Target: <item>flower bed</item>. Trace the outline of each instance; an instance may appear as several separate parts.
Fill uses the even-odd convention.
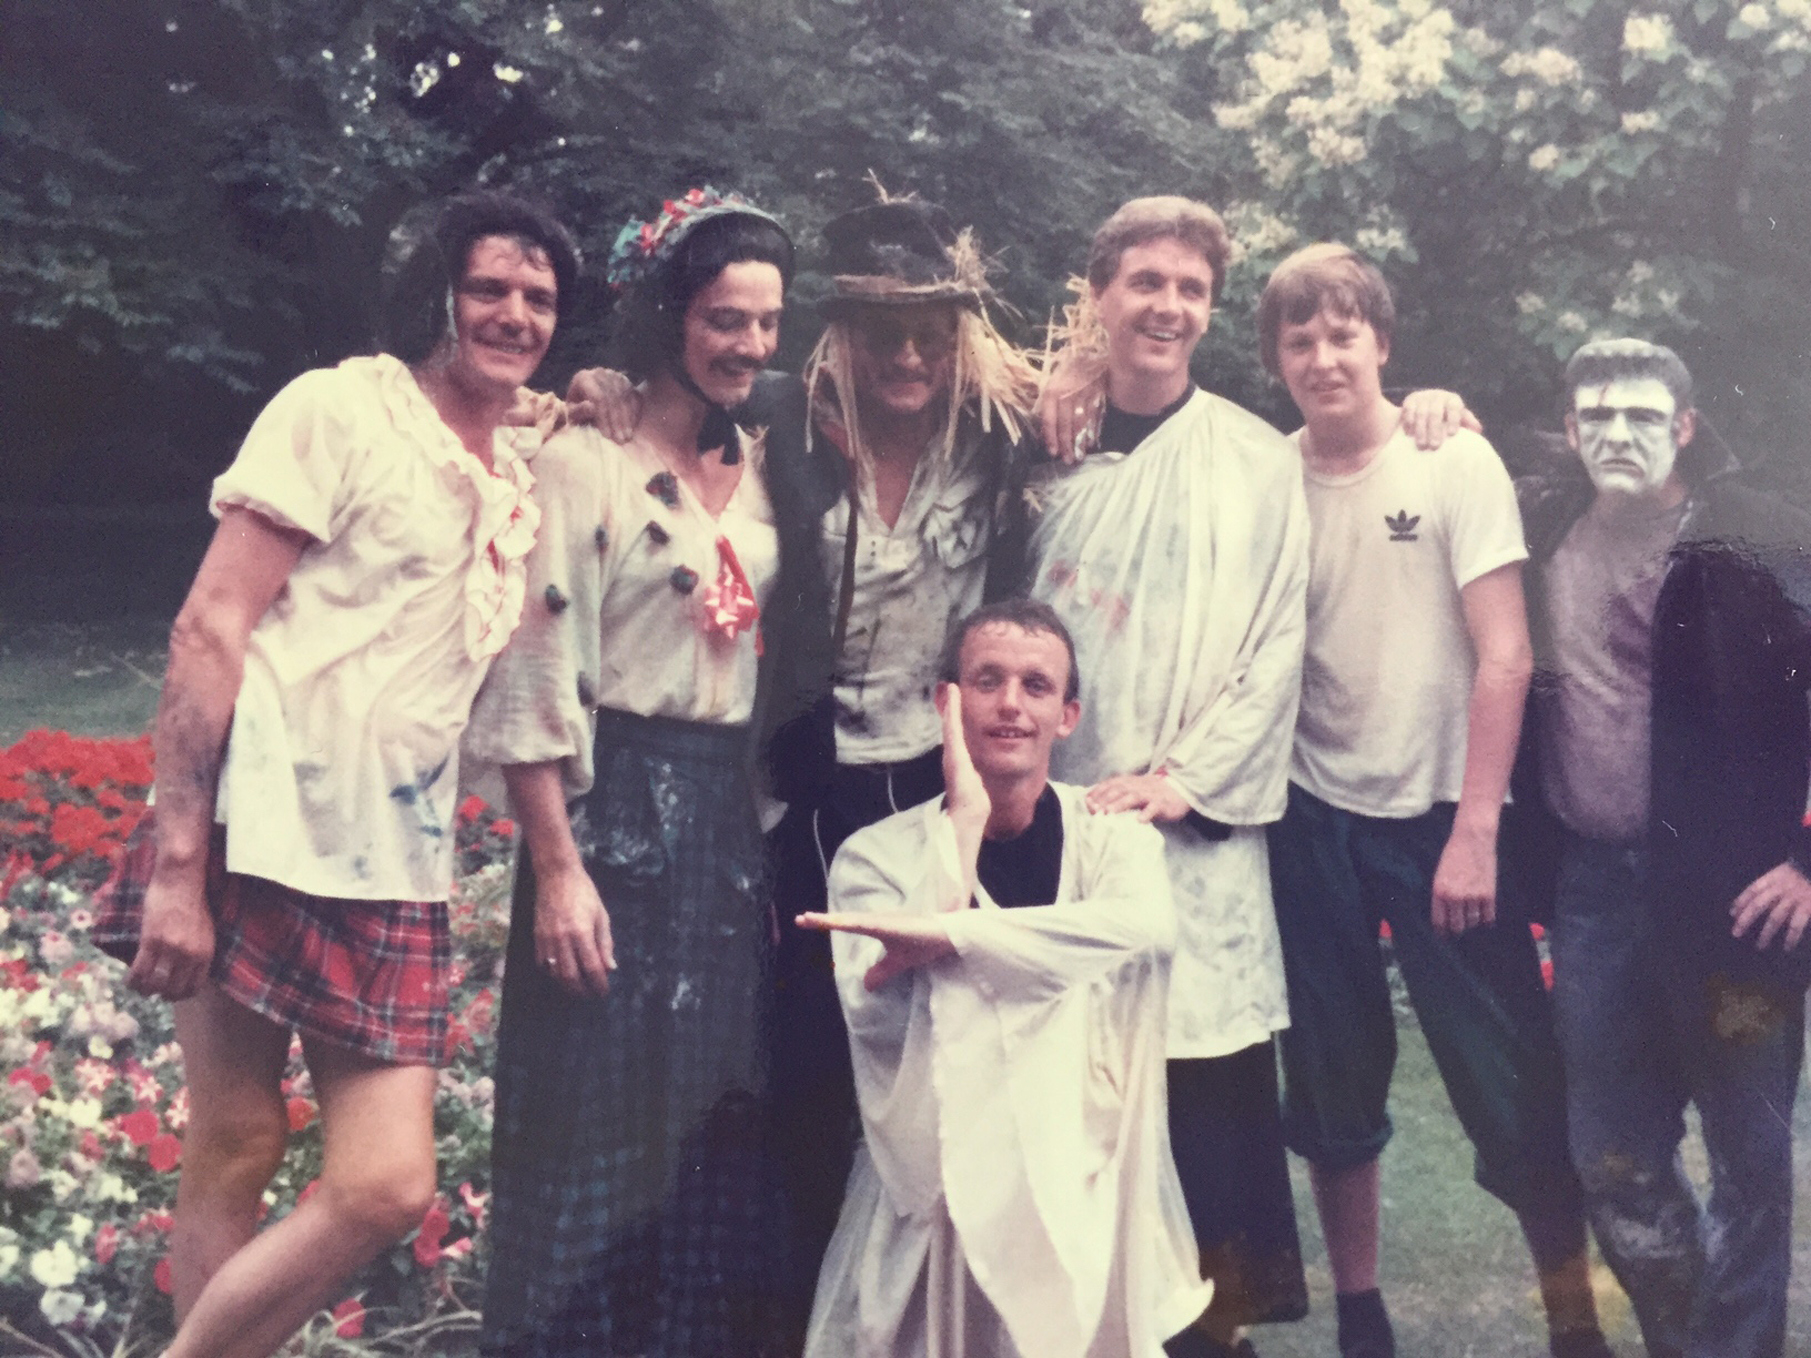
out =
[[[37,730],[0,754],[0,1179],[0,1337],[48,1354],[156,1353],[171,1333],[167,1249],[188,1101],[168,1003],[140,997],[124,986],[125,969],[90,945],[90,897],[109,872],[110,858],[140,817],[151,778],[150,742],[88,740]],[[303,1332],[298,1351],[440,1353],[469,1347],[485,1267],[494,1026],[507,920],[508,852],[514,828],[472,797],[459,809],[459,872],[451,899],[455,1060],[440,1073],[435,1118],[442,1192],[418,1229],[359,1277],[344,1300]],[[267,1215],[278,1218],[311,1192],[321,1164],[321,1125],[297,1044],[284,1084],[292,1134],[289,1154],[265,1198]]]

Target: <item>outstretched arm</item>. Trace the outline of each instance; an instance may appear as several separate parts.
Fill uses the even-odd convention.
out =
[[[283,527],[253,509],[235,507],[224,510],[202,565],[174,625],[154,736],[156,771],[156,862],[146,893],[140,946],[127,980],[135,990],[176,1000],[192,997],[205,977],[214,951],[214,931],[204,891],[219,772],[252,630],[284,586],[309,536],[299,530]]]

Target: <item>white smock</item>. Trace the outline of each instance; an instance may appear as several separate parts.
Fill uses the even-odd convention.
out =
[[[1210,1301],[1169,1147],[1164,1076],[1164,993],[1175,929],[1158,836],[1131,816],[1092,816],[1080,788],[1052,784],[1060,800],[1064,837],[1057,901],[1052,906],[1002,910],[980,889],[977,907],[945,913],[956,956],[905,974],[869,993],[862,978],[884,949],[866,936],[833,934],[836,975],[849,1032],[865,1137],[820,1277],[805,1358],[1161,1358],[1163,1341],[1193,1321]],[[837,856],[829,881],[832,911],[929,915],[963,892],[954,830],[939,798],[855,833]]]
[[[1268,424],[1224,399],[1199,391],[1132,453],[1093,454],[1074,466],[1051,464],[1032,478],[1031,595],[1054,607],[1074,636],[1082,681],[1082,716],[1076,732],[1053,751],[1053,775],[1088,785],[1118,774],[1163,771],[1192,809],[1233,829],[1229,838],[1211,841],[1185,822],[1162,826],[1180,936],[1170,984],[1169,1054],[1172,1059],[1221,1057],[1263,1041],[1288,1024],[1287,995],[1270,887],[1264,825],[1281,817],[1301,679],[1308,565],[1308,523],[1298,451]]]
[[[490,470],[467,450],[399,359],[378,354],[303,374],[279,392],[257,418],[233,464],[214,482],[211,509],[245,508],[310,537],[280,592],[250,634],[219,782],[216,818],[228,826],[226,868],[311,894],[346,900],[445,900],[451,885],[459,742],[480,683],[523,611],[527,556],[539,522],[527,457],[542,441],[534,428],[500,427],[493,433]]]

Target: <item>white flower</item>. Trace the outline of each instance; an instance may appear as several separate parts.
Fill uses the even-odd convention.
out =
[[[1743,6],[1736,16],[1738,21],[1750,28],[1758,30],[1767,28],[1771,21],[1771,16],[1765,5],[1758,3],[1750,3]]]
[[[1363,139],[1341,133],[1330,127],[1316,127],[1308,135],[1308,146],[1310,153],[1323,164],[1333,166],[1350,163],[1363,159],[1367,148]]]
[[[508,84],[514,84],[524,80],[525,73],[519,69],[499,61],[493,65],[493,75],[498,81]]]
[[[19,1246],[11,1241],[0,1243],[0,1281],[8,1279],[16,1270],[21,1254]]]
[[[1528,158],[1529,167],[1538,172],[1547,172],[1556,166],[1560,158],[1559,148],[1554,144],[1548,143],[1531,152]]]
[[[1575,311],[1569,310],[1560,314],[1556,319],[1555,324],[1558,329],[1574,333],[1581,333],[1588,329],[1588,323],[1584,316]]]
[[[94,1226],[92,1219],[81,1213],[76,1213],[70,1218],[67,1229],[67,1235],[75,1246],[80,1247],[93,1232]]]
[[[1535,91],[1530,88],[1520,88],[1516,93],[1513,103],[1514,110],[1518,113],[1525,113],[1532,109],[1536,102],[1537,98]]]
[[[550,7],[547,13],[544,26],[544,32],[550,36],[563,32],[564,24],[555,11]]]
[[[1623,47],[1630,53],[1647,56],[1663,55],[1673,43],[1673,29],[1670,21],[1665,15],[1646,15],[1631,13],[1624,22]]]
[[[53,1197],[58,1203],[62,1203],[70,1197],[79,1186],[79,1182],[75,1176],[60,1168],[53,1168],[45,1175],[45,1179],[50,1185]]]
[[[39,1305],[42,1314],[53,1327],[69,1326],[81,1313],[84,1305],[82,1296],[75,1292],[52,1287],[42,1295]]]
[[[1655,275],[1654,266],[1650,262],[1643,260],[1636,260],[1630,264],[1626,274],[1627,281],[1632,285],[1639,285],[1650,281]]]
[[[73,1251],[66,1240],[59,1239],[48,1248],[38,1250],[32,1254],[29,1265],[29,1273],[39,1285],[46,1288],[63,1288],[73,1282],[81,1270],[83,1261]]]
[[[89,1037],[88,1048],[89,1055],[96,1060],[107,1061],[111,1059],[113,1054],[113,1047],[103,1038],[97,1034]]]
[[[1576,59],[1559,49],[1549,46],[1530,53],[1513,53],[1502,62],[1503,73],[1512,77],[1531,75],[1548,86],[1577,83],[1582,75],[1582,69]]]
[[[1621,117],[1621,128],[1626,135],[1634,135],[1655,130],[1660,124],[1659,114],[1652,110],[1634,112],[1625,112]]]
[[[3,908],[0,908],[0,933],[5,933],[10,929],[11,921],[11,917],[10,912]]]
[[[1545,309],[1547,304],[1544,298],[1532,292],[1525,292],[1517,296],[1515,300],[1519,312],[1523,315],[1532,315]]]
[[[1639,297],[1628,293],[1619,293],[1611,303],[1611,309],[1612,313],[1633,318],[1642,315],[1643,307]]]
[[[1239,0],[1208,0],[1209,6],[1216,24],[1221,31],[1229,34],[1241,32],[1250,27],[1251,19],[1249,12]]]
[[[1170,39],[1179,47],[1185,48],[1197,45],[1207,37],[1208,29],[1198,21],[1189,20],[1178,23],[1169,33]]]

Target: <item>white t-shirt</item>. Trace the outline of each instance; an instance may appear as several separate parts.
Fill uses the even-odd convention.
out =
[[[896,523],[890,530],[877,513],[871,488],[863,490],[858,532],[853,603],[834,678],[837,758],[844,764],[872,764],[912,759],[940,745],[943,731],[933,701],[940,655],[951,625],[981,605],[989,539],[989,471],[982,459],[999,443],[967,428],[946,460],[932,447],[920,458]],[[849,509],[843,497],[822,517],[821,556],[830,584],[833,610],[840,597]]]
[[[708,601],[727,561],[718,540],[726,540],[760,607],[765,609],[778,577],[778,541],[761,473],[763,451],[758,441],[743,435],[743,473],[722,512],[714,518],[649,449],[614,444],[590,427],[575,427],[551,439],[536,461],[537,493],[545,510],[541,535],[529,563],[529,601],[519,630],[497,663],[474,711],[466,750],[475,758],[499,765],[561,761],[566,794],[576,798],[593,780],[591,712],[600,706],[641,715],[728,725],[750,720],[757,680],[758,625],[731,636],[708,625]]]
[[[464,448],[400,361],[381,354],[306,373],[278,393],[255,422],[236,459],[214,484],[210,508],[245,507],[311,535],[284,587],[251,634],[219,785],[217,819],[228,825],[227,868],[316,895],[352,899],[444,900],[450,888],[459,743],[477,688],[523,611],[526,557],[540,522],[523,453],[541,440],[533,429],[498,429],[490,472]]]
[[[1317,472],[1304,461],[1304,485],[1311,524],[1306,650],[1290,780],[1333,806],[1374,817],[1403,818],[1420,815],[1437,802],[1457,802],[1464,774],[1470,696],[1476,663],[1459,593],[1470,581],[1527,556],[1512,483],[1494,449],[1480,436],[1463,431],[1432,452],[1422,452],[1399,430],[1360,472],[1338,477]]]

